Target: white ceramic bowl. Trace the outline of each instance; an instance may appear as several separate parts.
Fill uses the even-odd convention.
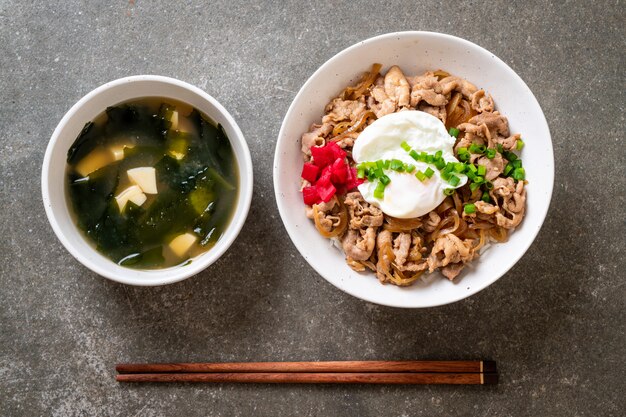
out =
[[[296,247],[313,268],[328,281],[340,289],[361,299],[384,305],[411,308],[437,306],[461,300],[487,287],[508,271],[522,256],[534,240],[545,218],[551,198],[554,173],[553,151],[549,129],[539,104],[527,86],[513,70],[492,53],[468,41],[449,35],[427,32],[400,32],[382,35],[358,43],[342,51],[323,64],[308,80],[297,94],[285,117],[279,134],[274,161],[274,184],[278,207],[285,226]],[[520,132],[526,144],[521,154],[529,183],[527,189],[527,214],[520,227],[512,233],[507,243],[493,245],[463,273],[458,282],[451,282],[437,274],[408,288],[380,284],[372,273],[356,273],[347,266],[341,253],[316,231],[312,221],[306,218],[299,188],[302,165],[300,138],[313,122],[320,123],[324,106],[346,86],[357,82],[361,74],[369,69],[374,62],[383,63],[383,72],[396,63],[408,75],[421,74],[427,70],[442,69],[466,79],[493,95],[498,110],[508,117],[512,132]]]
[[[240,129],[228,111],[215,99],[203,91],[187,83],[167,77],[148,75],[141,75],[123,78],[108,83],[97,88],[78,101],[64,116],[53,133],[45,154],[42,171],[42,189],[43,201],[49,221],[59,240],[76,259],[93,271],[112,280],[130,285],[149,286],[167,284],[182,280],[198,273],[216,261],[230,246],[242,228],[250,207],[253,186],[252,175],[252,163],[246,141]],[[162,97],[174,99],[188,104],[198,109],[223,126],[230,140],[236,157],[239,173],[239,193],[236,210],[224,234],[214,247],[196,258],[189,265],[156,270],[139,270],[121,267],[95,250],[87,241],[72,219],[67,202],[65,174],[67,151],[78,135],[86,122],[91,121],[108,107],[130,100],[144,97]]]

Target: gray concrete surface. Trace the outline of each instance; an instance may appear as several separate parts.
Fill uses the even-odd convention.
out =
[[[1,0],[0,5],[0,234],[0,416],[159,416],[163,415],[260,416],[469,416],[624,416],[625,366],[625,180],[624,119],[625,9],[622,1],[512,2],[507,1],[399,2],[187,1],[25,2]],[[271,180],[274,143],[283,116],[296,91],[319,65],[346,46],[379,33],[415,29],[439,31],[464,37],[493,51],[522,76],[542,104],[553,135],[556,161],[556,180],[551,209],[541,234],[525,256],[501,281],[470,299],[445,307],[412,311],[380,307],[357,300],[333,288],[306,264],[289,240],[277,213]],[[234,115],[248,139],[254,160],[255,189],[251,213],[240,237],[219,263],[190,280],[161,288],[135,288],[112,283],[83,268],[60,246],[47,222],[41,202],[39,174],[45,147],[56,124],[73,103],[93,88],[115,78],[144,72],[172,76],[199,86],[218,98]],[[501,368],[501,383],[496,387],[403,386],[119,385],[114,380],[113,364],[120,361],[216,361],[374,359],[444,358],[494,358]]]

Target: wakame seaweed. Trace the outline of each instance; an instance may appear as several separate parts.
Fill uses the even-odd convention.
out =
[[[67,160],[67,190],[77,225],[100,252],[122,266],[134,268],[153,269],[185,264],[191,258],[209,249],[221,237],[229,223],[236,204],[238,177],[233,149],[222,126],[215,124],[197,110],[176,102],[151,98],[139,100],[107,108],[105,112],[93,121],[87,123],[69,150]],[[132,181],[128,171],[139,168],[153,173],[157,187],[157,194],[151,194]],[[174,246],[175,237],[185,234],[193,237],[193,243],[189,248]],[[134,196],[132,200],[125,199],[123,195]]]

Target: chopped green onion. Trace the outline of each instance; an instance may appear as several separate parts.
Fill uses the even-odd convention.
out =
[[[471,178],[472,182],[476,177],[476,174],[470,170],[469,169],[466,173],[466,174],[470,180]]]
[[[435,153],[435,158],[438,159],[442,158],[442,152],[443,151],[439,150]]]
[[[422,171],[417,171],[415,174],[416,178],[421,181],[423,182],[424,181],[428,178],[427,177]]]
[[[483,192],[483,194],[481,198],[481,200],[487,203],[491,202],[490,201],[490,197],[488,192]]]
[[[488,159],[492,159],[496,156],[496,152],[497,153],[495,149],[491,149],[491,148],[486,150],[486,156]]]
[[[444,172],[449,173],[453,171],[454,171],[455,167],[455,163],[449,162],[447,162],[443,170]]]
[[[507,176],[508,176],[510,172],[515,168],[509,163],[510,164],[507,164],[503,172],[504,175]]]
[[[447,181],[451,178],[451,174],[448,172],[442,171],[441,174],[441,178]]]
[[[516,146],[516,150],[522,150],[523,146],[524,148],[525,143],[520,139],[518,141],[517,139]]]
[[[390,161],[388,160],[384,160],[383,163],[383,168],[385,169],[389,169],[390,165]]]
[[[505,152],[504,150],[503,155],[508,161],[514,161],[518,159],[517,155],[512,152],[506,151]]]
[[[471,144],[469,148],[469,150],[471,153],[480,154],[484,153],[486,148],[485,147],[484,145],[472,144]]]
[[[525,178],[525,169],[523,168],[516,168],[511,176],[516,180],[518,181],[526,179]]]
[[[484,177],[480,176],[475,176],[475,179],[474,177],[473,182],[480,184],[482,184],[484,181]]]
[[[383,176],[384,174],[382,168],[377,168],[374,170],[374,174],[375,178],[379,178]]]
[[[374,191],[374,197],[378,199],[382,199],[384,196],[385,184],[384,184],[381,182],[379,182],[376,187]]]
[[[499,153],[503,153],[504,149],[503,151],[503,145],[499,143],[496,146],[496,148]]]
[[[453,188],[446,188],[448,189],[444,189],[443,193],[445,194],[443,195],[449,196],[453,195],[455,193],[455,189]]]
[[[365,173],[365,169],[364,168],[359,166],[358,168],[357,166],[357,178],[362,179],[364,179],[366,175]]]
[[[410,164],[406,164],[405,167],[405,171],[408,173],[413,173],[413,172],[415,169],[416,168],[415,165]]]
[[[424,175],[429,178],[431,178],[433,176],[434,172],[429,166],[424,172]]]
[[[390,165],[390,169],[394,170],[395,171],[402,171],[404,170],[404,166],[403,162],[397,159],[392,159]]]
[[[454,171],[456,171],[458,173],[463,173],[465,170],[465,164],[461,163],[455,163],[454,166]]]
[[[522,161],[518,159],[513,161],[512,160],[511,164],[513,167],[514,168],[521,168],[522,166]]]
[[[458,159],[463,162],[467,162],[470,158],[472,156],[468,153],[458,153]]]
[[[419,161],[420,160],[419,155],[415,150],[411,150],[409,153],[410,156],[417,161]]]
[[[401,144],[402,149],[406,151],[407,152],[409,152],[411,149],[410,145],[405,141],[404,140]]]
[[[483,185],[487,188],[485,189],[490,190],[494,188],[494,186],[492,182],[486,181],[485,182]]]
[[[437,169],[442,170],[443,170],[446,165],[445,161],[443,159],[439,158],[433,162]]]
[[[459,177],[455,176],[456,175],[451,175],[448,181],[452,186],[456,187],[460,182],[460,181]]]
[[[460,132],[460,130],[456,128],[453,127],[449,129],[449,134],[454,137],[457,138]]]
[[[480,184],[478,183],[470,183],[470,189],[472,192],[479,188],[480,186]]]
[[[468,164],[467,167],[469,171],[470,172],[476,173],[477,169],[476,165],[472,164]]]
[[[384,165],[384,161],[383,160],[379,160],[374,163],[376,163],[376,167],[379,169],[383,169]]]
[[[485,176],[486,174],[486,167],[483,165],[479,165],[477,168],[477,174],[480,176]]]
[[[389,184],[391,180],[390,179],[387,175],[383,175],[383,176],[379,178],[379,181],[385,185],[385,186]]]
[[[476,206],[473,204],[466,204],[464,207],[464,212],[467,214],[471,214],[476,212]]]
[[[435,159],[433,155],[428,155],[424,152],[421,154],[422,162],[430,163],[434,163]]]

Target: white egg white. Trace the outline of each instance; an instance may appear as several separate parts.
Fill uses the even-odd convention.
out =
[[[357,187],[365,200],[381,209],[385,213],[396,218],[412,218],[424,215],[436,208],[445,199],[444,190],[448,188],[458,188],[466,184],[468,178],[462,174],[456,174],[461,181],[454,187],[441,178],[439,170],[435,166],[414,160],[401,146],[402,142],[406,142],[416,151],[431,154],[441,151],[443,159],[447,162],[460,162],[454,157],[453,148],[456,139],[449,135],[444,125],[438,118],[421,111],[402,111],[381,117],[364,129],[355,142],[352,153],[353,158],[356,163],[396,159],[416,166],[416,170],[425,171],[430,166],[435,173],[432,177],[423,182],[417,179],[413,173],[398,172],[388,169],[384,172],[392,181],[387,185],[382,199],[374,198],[374,192],[378,181],[366,182]]]

